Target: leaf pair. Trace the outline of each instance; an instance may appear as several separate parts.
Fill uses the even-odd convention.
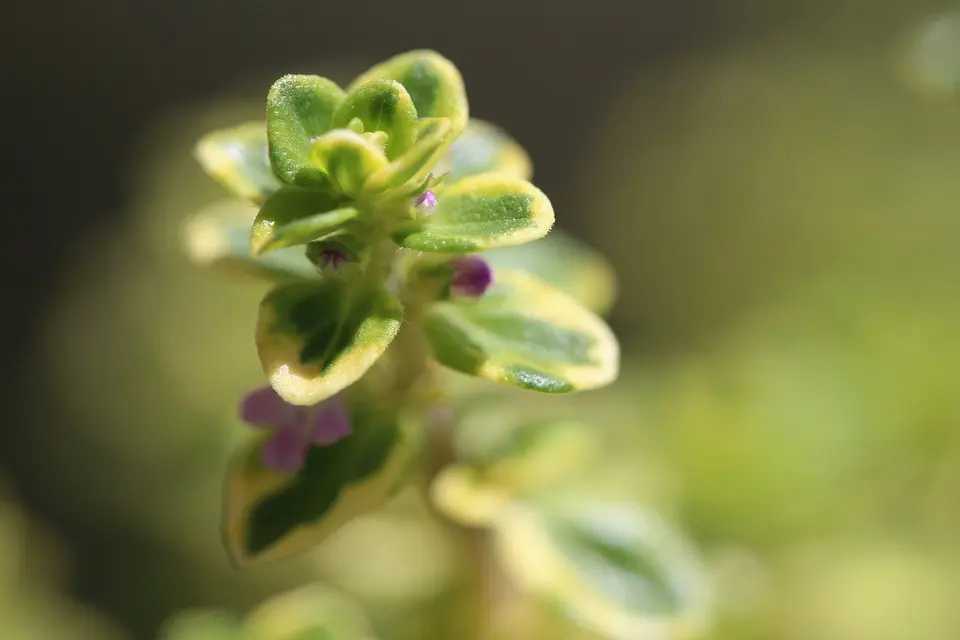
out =
[[[297,233],[297,225],[273,238],[268,231],[253,227],[257,214],[256,208],[236,201],[220,201],[192,215],[183,226],[183,243],[188,257],[198,265],[236,274],[248,275],[275,282],[319,279],[318,271],[305,257],[303,252],[288,246],[287,233]],[[496,269],[514,269],[528,272],[547,284],[563,291],[595,313],[604,314],[611,308],[616,292],[615,274],[606,259],[593,249],[559,229],[554,229],[548,236],[536,242],[486,251],[481,255]],[[249,239],[252,234],[269,249],[256,256],[249,255]],[[309,225],[305,219],[301,224]]]
[[[494,286],[480,299],[438,301],[426,307],[421,323],[432,355],[442,366],[507,385],[548,393],[566,393],[603,386],[617,377],[620,350],[608,326],[574,299],[521,271],[496,271]],[[323,401],[359,379],[385,351],[400,330],[403,312],[399,301],[384,289],[364,282],[333,279],[312,283],[295,283],[276,287],[261,303],[256,339],[262,365],[272,387],[289,403],[308,406]]]
[[[271,233],[269,227],[254,225],[257,215],[256,208],[237,201],[216,202],[191,216],[183,226],[183,243],[188,257],[196,264],[230,273],[248,275],[275,282],[315,280],[319,277],[316,269],[290,241],[290,236],[296,237],[302,228],[314,223],[307,218],[279,233]],[[567,293],[585,307],[598,314],[605,314],[612,305],[616,290],[615,274],[606,259],[593,249],[559,229],[554,229],[547,237],[532,243],[494,249],[481,254],[496,269],[515,269],[528,272],[548,284]],[[249,240],[252,234],[259,246],[268,246],[255,257],[249,253]],[[336,215],[349,216],[345,211]],[[319,231],[317,237],[325,237]]]
[[[411,217],[408,213],[410,205],[405,202],[392,208],[407,218],[398,220],[392,239],[401,247],[424,252],[462,254],[527,243],[545,236],[554,223],[554,213],[548,197],[526,180],[499,173],[486,173],[467,177],[454,182],[447,181],[434,189],[437,203],[430,211]],[[339,233],[352,233],[351,224],[360,222],[361,210],[331,193],[292,187],[285,187],[270,195],[261,208],[251,231],[250,251],[256,256],[278,249],[324,239]],[[357,135],[336,133],[338,139]]]
[[[437,509],[466,526],[490,528],[499,562],[518,585],[558,607],[563,613],[606,637],[627,640],[650,637],[675,638],[692,637],[701,629],[707,609],[706,588],[699,565],[680,536],[652,514],[632,504],[598,500],[570,490],[574,478],[580,478],[599,451],[590,431],[581,424],[565,420],[542,420],[507,429],[492,422],[486,423],[496,434],[477,444],[478,424],[460,423],[456,430],[460,461],[441,471],[432,484],[431,495]]]

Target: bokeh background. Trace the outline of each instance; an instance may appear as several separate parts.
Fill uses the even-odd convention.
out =
[[[362,604],[383,638],[457,638],[458,553],[411,493],[353,525],[308,559],[244,573],[233,571],[220,548],[217,527],[222,467],[243,429],[231,420],[235,397],[260,379],[249,335],[261,288],[197,271],[178,251],[178,225],[186,214],[223,195],[190,158],[195,138],[207,129],[259,116],[268,83],[284,72],[318,73],[343,82],[379,59],[413,48],[434,47],[461,67],[474,115],[503,126],[527,148],[535,162],[535,181],[553,200],[560,225],[605,253],[619,272],[619,299],[610,319],[626,350],[622,379],[610,389],[575,397],[570,409],[592,420],[607,444],[608,465],[585,483],[653,507],[679,525],[699,548],[719,589],[715,640],[898,640],[960,637],[960,254],[960,92],[960,6],[929,0],[820,1],[595,0],[590,3],[488,0],[478,4],[367,2],[356,8],[331,2],[104,1],[12,3],[2,8],[4,143],[5,417],[0,434],[0,638],[154,638],[163,619],[185,608],[219,606],[242,612],[277,591],[319,578]],[[590,638],[525,602],[523,637]]]

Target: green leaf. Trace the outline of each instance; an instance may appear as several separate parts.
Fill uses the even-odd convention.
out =
[[[281,183],[274,173],[270,163],[267,145],[266,129],[263,122],[249,122],[227,129],[212,132],[202,137],[195,146],[194,154],[204,171],[235,195],[251,202],[259,204],[280,187]]]
[[[369,193],[378,193],[391,189],[401,192],[409,191],[411,184],[418,185],[426,180],[431,168],[443,153],[444,143],[450,131],[450,123],[448,119],[440,118],[421,119],[418,126],[419,136],[415,145],[399,158],[370,176],[363,189]]]
[[[698,562],[682,538],[654,515],[629,504],[599,502],[569,498],[537,502],[515,503],[502,512],[495,526],[496,551],[503,567],[521,587],[550,602],[573,619],[606,637],[618,640],[632,640],[636,638],[692,638],[703,631],[708,613],[706,584]]]
[[[450,141],[463,131],[469,116],[467,97],[461,75],[453,63],[436,52],[428,50],[414,50],[394,57],[373,67],[353,81],[348,90],[353,93],[360,86],[378,79],[394,80],[402,84],[412,99],[419,118],[446,118],[450,120]]]
[[[256,208],[240,201],[228,200],[213,204],[191,216],[184,223],[182,229],[182,242],[189,259],[196,264],[235,274],[248,275],[280,283],[285,282],[319,279],[319,274],[314,265],[307,260],[302,249],[294,248],[277,250],[260,257],[253,257],[250,252],[251,227],[257,214]]]
[[[436,170],[438,174],[447,174],[447,179],[450,183],[465,177],[494,172],[528,180],[532,177],[532,165],[527,152],[503,130],[495,125],[471,117],[464,131],[450,146],[440,161]]]
[[[358,281],[331,277],[318,283],[298,283],[280,286],[269,292],[261,303],[256,333],[256,341],[263,370],[275,390],[290,404],[311,405],[326,399],[359,379],[383,353],[399,331],[402,318],[402,308],[398,300],[386,290]]]
[[[270,241],[258,246],[257,254],[289,246],[306,244],[328,236],[348,222],[355,219],[359,214],[357,209],[350,207],[346,207],[298,219],[285,225],[273,227]]]
[[[370,626],[361,612],[355,604],[330,589],[318,584],[304,586],[266,601],[252,611],[247,618],[248,640],[375,640]]]
[[[534,487],[544,483],[554,485],[568,475],[571,470],[580,467],[574,461],[584,461],[593,457],[597,445],[588,427],[575,420],[551,418],[522,423],[507,429],[490,427],[480,443],[474,438],[468,456],[463,459],[483,474],[488,481],[520,488]],[[458,441],[468,438],[474,434],[458,434]]]
[[[331,127],[332,116],[345,97],[343,90],[330,80],[318,76],[306,75],[284,75],[272,85],[267,98],[267,133],[270,159],[275,173],[284,182],[300,186],[327,187],[327,177],[309,160],[309,150],[313,139],[328,131]]]
[[[364,135],[345,129],[336,129],[316,139],[310,149],[310,157],[314,164],[325,172],[335,183],[341,192],[351,196],[357,196],[369,176],[389,164],[381,147],[373,140]]]
[[[554,211],[547,196],[527,181],[496,174],[484,174],[463,179],[449,186],[437,188],[437,207],[395,234],[396,241],[405,248],[436,253],[466,253],[526,243],[541,238],[547,234],[554,222]]]
[[[349,94],[333,115],[333,127],[346,129],[353,120],[358,119],[363,125],[363,131],[368,133],[378,131],[388,134],[386,153],[389,158],[393,159],[404,153],[418,140],[418,114],[411,97],[400,82],[386,79],[378,79],[358,87]]]
[[[326,192],[303,189],[295,187],[284,187],[271,196],[260,209],[248,235],[248,251],[255,256],[277,249],[315,240],[339,228],[357,216],[356,210],[341,206],[343,201]]]
[[[406,471],[411,449],[400,428],[394,411],[358,392],[348,393],[346,399],[353,432],[347,437],[325,446],[310,446],[303,467],[293,476],[263,466],[261,448],[269,435],[254,440],[241,453],[229,472],[224,525],[223,529],[226,546],[235,564],[240,567],[282,559],[317,545],[351,519],[376,507],[389,497],[397,481]]]
[[[160,629],[159,640],[245,640],[244,627],[241,621],[236,617],[226,612],[215,610],[199,610],[185,612],[175,616]]]
[[[572,298],[522,271],[502,270],[495,272],[493,286],[479,299],[441,301],[431,305],[424,314],[423,324],[433,357],[449,368],[497,382],[546,393],[564,393],[600,387],[613,381],[619,372],[619,347],[613,333],[603,321]]]
[[[614,270],[608,261],[598,252],[574,237],[554,228],[546,237],[538,241],[518,246],[500,248],[487,251],[484,256],[494,268],[515,268],[530,272],[548,284],[567,293],[594,312],[603,315],[610,310],[616,295],[616,279]]]

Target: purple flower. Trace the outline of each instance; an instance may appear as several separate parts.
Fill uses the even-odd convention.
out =
[[[264,445],[262,453],[265,465],[282,471],[293,472],[302,467],[309,445],[329,445],[351,434],[352,430],[349,415],[341,397],[337,395],[313,406],[298,406],[287,403],[270,386],[252,391],[244,398],[240,407],[240,416],[243,421],[255,427],[274,430],[273,437]]]
[[[437,204],[437,198],[435,193],[431,190],[426,190],[414,199],[414,207],[420,209],[431,210],[435,208]]]
[[[478,256],[472,255],[457,259],[454,263],[454,271],[451,281],[451,294],[469,297],[478,297],[483,295],[493,283],[493,272],[487,261]]]

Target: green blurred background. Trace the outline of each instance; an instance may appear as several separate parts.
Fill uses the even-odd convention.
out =
[[[383,639],[454,638],[465,619],[456,595],[463,586],[459,549],[430,519],[414,492],[353,524],[308,558],[238,574],[221,551],[218,529],[222,466],[243,431],[231,415],[238,395],[261,380],[250,333],[262,287],[196,270],[179,253],[179,223],[187,213],[223,195],[189,157],[193,141],[207,129],[261,116],[265,87],[280,73],[306,71],[344,81],[378,59],[415,47],[435,47],[462,67],[474,115],[501,124],[526,146],[535,163],[535,181],[554,201],[559,224],[607,254],[619,273],[619,301],[610,318],[626,350],[623,375],[612,388],[570,398],[570,411],[592,420],[607,446],[606,462],[584,485],[653,507],[679,525],[700,548],[717,590],[714,640],[881,640],[960,637],[960,253],[960,185],[960,16],[949,3],[903,0],[836,2],[593,2],[590,6],[493,0],[470,8],[439,4],[414,8],[374,1],[355,13],[323,3],[183,2],[128,4],[106,0],[100,4],[12,5],[3,64],[10,67],[7,250],[8,413],[0,446],[5,501],[0,506],[0,639],[154,638],[163,619],[185,608],[220,606],[242,612],[280,590],[317,579],[331,584],[362,605]],[[591,638],[524,599],[515,600],[506,638]]]

